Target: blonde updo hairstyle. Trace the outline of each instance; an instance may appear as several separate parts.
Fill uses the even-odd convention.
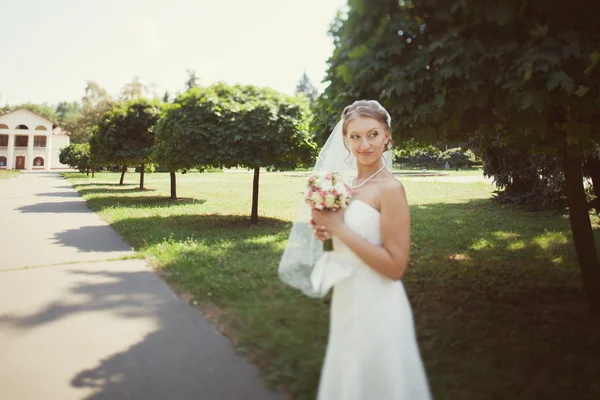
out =
[[[389,139],[383,152],[388,151],[394,148],[395,144],[394,140],[392,139],[391,122],[389,115],[385,109],[376,101],[358,100],[345,108],[342,114],[342,118],[343,122],[342,126],[342,130],[344,138],[347,136],[347,128],[349,123],[354,119],[358,117],[365,117],[373,119],[380,122],[385,126],[389,135]],[[349,151],[345,139],[344,144]]]

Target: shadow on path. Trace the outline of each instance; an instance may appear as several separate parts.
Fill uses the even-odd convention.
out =
[[[76,198],[80,197],[77,192],[71,191],[63,191],[59,192],[53,192],[41,193],[37,193],[34,195],[41,197],[57,197],[72,198]]]
[[[252,400],[283,399],[283,396],[269,392],[264,388],[255,368],[236,356],[229,342],[194,308],[175,297],[167,286],[150,271],[93,271],[74,268],[68,271],[70,281],[76,282],[60,300],[56,300],[42,307],[40,311],[27,315],[0,315],[0,325],[17,332],[24,331],[31,335],[38,328],[51,325],[55,327],[68,319],[71,327],[79,317],[87,324],[91,315],[98,323],[99,334],[92,337],[105,347],[108,342],[112,348],[122,348],[121,343],[135,343],[124,350],[110,354],[77,373],[70,382],[72,387],[93,389],[94,393],[85,399],[148,399],[152,400],[175,399],[181,400],[212,399],[247,399]],[[95,344],[89,338],[79,337],[77,332],[69,332],[73,337],[69,340],[56,342],[79,350],[64,348],[65,357],[87,357],[81,349]],[[139,329],[131,329],[136,324]]]
[[[74,247],[83,252],[108,252],[129,251],[132,249],[117,235],[116,235],[111,227],[107,225],[100,225],[96,226],[85,226],[75,229],[69,229],[55,234],[54,244],[66,247]]]
[[[86,206],[85,202],[81,201],[64,201],[60,202],[46,202],[22,206],[16,209],[23,213],[89,213],[90,211]],[[70,197],[79,197],[77,196],[67,196]]]

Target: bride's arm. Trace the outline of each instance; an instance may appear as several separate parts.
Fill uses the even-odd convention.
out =
[[[383,246],[371,244],[344,224],[340,213],[328,213],[317,211],[313,213],[313,218],[316,224],[325,226],[328,232],[336,236],[360,258],[372,268],[388,278],[396,280],[402,279],[408,264],[410,247],[410,212],[403,186],[399,181],[394,181],[382,188],[380,200],[382,238]]]

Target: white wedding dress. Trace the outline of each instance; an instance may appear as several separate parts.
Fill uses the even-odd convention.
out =
[[[401,281],[394,281],[383,276],[368,266],[340,241],[334,238],[334,251],[324,254],[316,265],[311,276],[312,284],[324,292],[333,286],[329,340],[320,381],[318,400],[425,400],[432,399],[416,339],[411,308]],[[373,244],[381,245],[381,215],[377,210],[362,201],[353,200],[344,212],[344,221],[354,231]]]

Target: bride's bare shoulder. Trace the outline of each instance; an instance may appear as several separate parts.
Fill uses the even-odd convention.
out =
[[[394,178],[392,179],[388,179],[382,182],[380,194],[380,201],[386,203],[390,203],[406,202],[406,195],[404,187],[402,183],[398,179]]]
[[[381,187],[382,192],[388,192],[392,194],[396,193],[397,194],[404,193],[404,187],[402,183],[397,179],[393,177],[382,182]]]

